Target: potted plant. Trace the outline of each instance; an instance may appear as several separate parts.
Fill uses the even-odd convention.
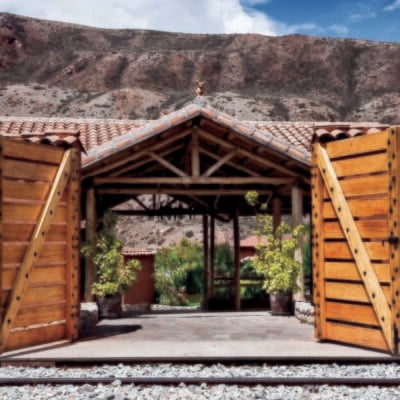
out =
[[[256,255],[254,259],[254,267],[257,273],[264,277],[263,287],[270,296],[271,314],[276,315],[287,315],[292,313],[292,294],[299,290],[297,279],[303,268],[302,264],[295,258],[295,253],[300,245],[300,239],[305,235],[305,228],[302,224],[293,229],[288,223],[281,222],[274,232],[272,217],[259,211],[256,218],[256,226],[255,230],[259,240],[256,246]],[[256,205],[258,201],[258,196],[256,192],[250,192],[245,196],[250,205]],[[266,210],[265,204],[260,210]]]
[[[118,216],[110,212],[106,212],[102,220],[102,227],[97,236],[95,243],[86,242],[82,248],[82,253],[86,259],[91,258],[94,264],[97,268],[97,280],[92,286],[92,294],[96,296],[99,309],[99,318],[117,318],[121,316],[122,312],[121,301],[122,297],[129,289],[137,277],[137,272],[141,267],[138,260],[131,260],[124,264],[124,259],[122,253],[123,243],[117,239],[114,230]]]

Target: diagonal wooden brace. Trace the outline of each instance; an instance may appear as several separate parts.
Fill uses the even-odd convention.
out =
[[[34,264],[38,259],[40,255],[50,227],[54,218],[57,207],[60,199],[71,174],[71,150],[67,150],[64,155],[54,180],[45,205],[42,210],[36,227],[33,233],[17,275],[5,310],[5,314],[2,325],[2,345],[4,350],[7,344],[7,340],[28,286],[32,268]]]
[[[327,151],[320,144],[316,144],[315,149],[317,157],[318,167],[320,171],[334,208],[354,259],[361,278],[364,284],[367,294],[374,309],[378,320],[389,348],[393,351],[393,342],[391,326],[391,311],[368,254],[365,246],[360,235],[348,204],[336,175],[334,168],[329,158]]]

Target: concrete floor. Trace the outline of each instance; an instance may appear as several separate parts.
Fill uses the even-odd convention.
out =
[[[4,353],[0,359],[15,359],[20,358],[33,360],[54,359],[100,359],[105,361],[117,358],[133,361],[137,360],[178,359],[193,357],[197,359],[221,359],[232,358],[257,359],[302,358],[330,358],[334,359],[347,358],[361,359],[366,358],[377,358],[386,359],[391,356],[384,353],[331,343],[318,343],[313,336],[313,326],[299,322],[296,318],[272,316],[267,311],[247,312],[196,312],[156,312],[125,315],[122,319],[110,320],[103,320],[90,332],[74,343],[61,342],[33,348]]]

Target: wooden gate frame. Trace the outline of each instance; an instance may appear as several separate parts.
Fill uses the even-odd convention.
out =
[[[387,157],[387,172],[389,176],[389,185],[388,189],[389,197],[388,206],[389,230],[387,239],[389,252],[388,256],[390,267],[392,301],[389,305],[372,264],[365,245],[359,232],[346,198],[324,145],[316,142],[313,147],[312,197],[313,237],[313,268],[315,315],[315,336],[321,340],[329,338],[327,332],[325,307],[324,242],[324,223],[322,213],[324,186],[325,186],[354,260],[361,280],[364,284],[367,295],[374,309],[387,345],[387,350],[393,353],[398,353],[398,334],[400,318],[400,256],[399,251],[400,223],[399,219],[400,185],[398,181],[400,174],[399,148],[400,144],[400,127],[392,127],[386,131]]]
[[[45,245],[49,230],[56,215],[56,211],[61,198],[66,190],[66,220],[65,289],[65,304],[63,336],[59,337],[61,333],[38,336],[34,340],[35,335],[27,342],[31,345],[37,344],[56,339],[76,339],[78,335],[79,301],[79,269],[80,213],[79,207],[80,199],[80,144],[78,140],[78,146],[71,147],[65,150],[55,176],[51,184],[50,189],[30,239],[21,264],[20,264],[1,316],[0,354],[8,348],[8,340],[30,282],[35,264],[38,260]],[[2,208],[4,192],[2,187],[4,166],[3,159],[7,155],[3,148],[10,148],[14,156],[20,157],[21,161],[25,160],[24,152],[36,149],[45,153],[53,150],[54,146],[21,142],[0,136],[0,208]],[[4,252],[3,235],[1,235],[0,265],[3,269],[3,258]],[[14,344],[12,348],[26,347],[27,343],[21,343],[21,347]],[[3,213],[0,231],[5,234],[3,226]],[[0,274],[0,284],[3,271],[1,269]],[[49,321],[50,326],[53,321]]]

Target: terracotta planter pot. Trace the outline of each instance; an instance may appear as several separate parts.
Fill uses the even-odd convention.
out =
[[[270,297],[271,315],[293,315],[293,309],[292,294],[283,292],[276,292],[274,293],[270,293]]]
[[[99,318],[120,318],[122,315],[122,297],[119,293],[118,295],[103,297],[105,298],[97,298],[97,302],[99,310]]]

